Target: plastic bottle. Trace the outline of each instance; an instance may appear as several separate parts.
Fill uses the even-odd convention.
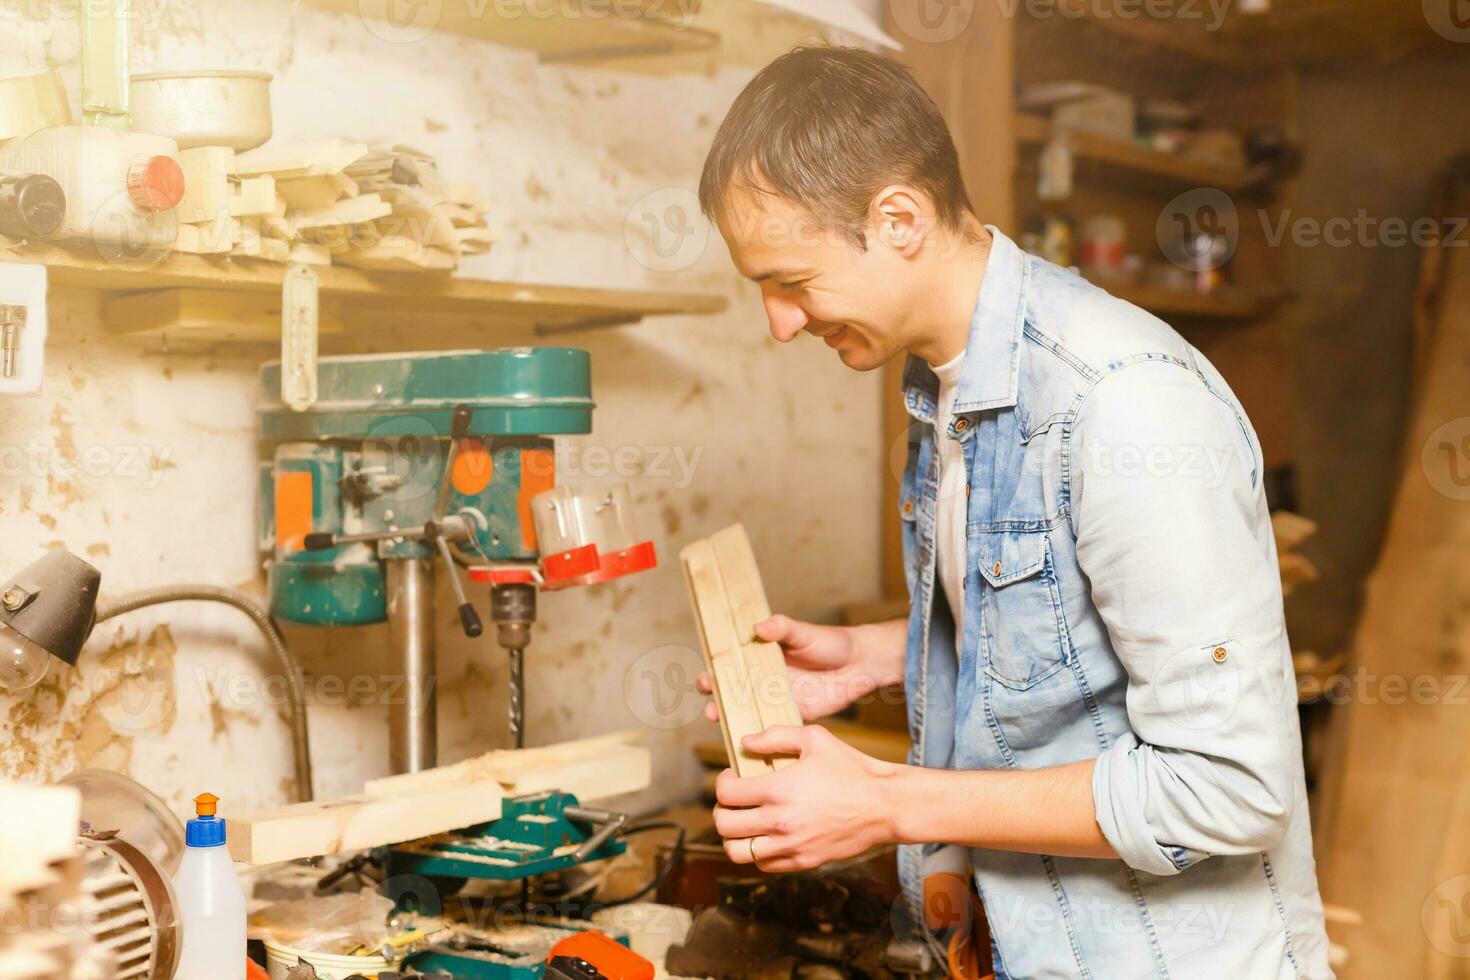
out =
[[[175,980],[244,980],[246,969],[246,901],[226,846],[226,822],[216,816],[218,798],[205,792],[195,799],[197,817],[187,822],[185,852],[174,880],[183,927],[183,949]]]

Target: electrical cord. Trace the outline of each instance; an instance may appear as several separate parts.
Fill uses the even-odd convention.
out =
[[[105,598],[98,606],[96,620],[98,625],[117,616],[150,606],[183,601],[206,601],[229,605],[246,614],[258,628],[286,677],[296,785],[298,802],[307,802],[313,799],[312,774],[306,713],[304,675],[299,662],[289,650],[277,625],[267,611],[250,597],[233,589],[206,585],[186,585],[143,590],[115,598]]]
[[[636,825],[628,829],[621,835],[625,838],[637,834],[657,830],[676,830],[676,840],[668,858],[651,881],[638,891],[629,896],[601,903],[605,908],[629,904],[638,901],[661,886],[682,859],[686,840],[686,827],[671,821],[655,821]]]

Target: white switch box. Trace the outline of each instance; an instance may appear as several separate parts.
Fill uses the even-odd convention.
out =
[[[44,265],[0,262],[0,306],[22,306],[26,309],[25,323],[18,333],[13,376],[6,378],[0,370],[0,395],[37,393],[42,385],[47,328],[47,269]]]

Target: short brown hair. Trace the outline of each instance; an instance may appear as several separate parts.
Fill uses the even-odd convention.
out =
[[[803,47],[782,56],[760,71],[740,94],[716,134],[702,173],[699,194],[703,212],[713,220],[734,186],[775,193],[803,207],[862,247],[867,245],[862,231],[873,198],[887,183],[909,183],[929,196],[943,225],[956,230],[973,211],[964,186],[954,142],[939,109],[904,67],[887,58],[853,47]]]

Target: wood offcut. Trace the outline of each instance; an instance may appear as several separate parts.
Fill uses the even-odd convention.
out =
[[[777,725],[802,725],[802,717],[792,697],[783,654],[779,645],[757,640],[754,626],[772,614],[744,525],[737,524],[687,546],[680,554],[699,630],[707,670],[711,678],[730,767],[741,777],[761,775],[792,764],[791,757],[767,757],[750,754],[740,745],[744,737]]]

